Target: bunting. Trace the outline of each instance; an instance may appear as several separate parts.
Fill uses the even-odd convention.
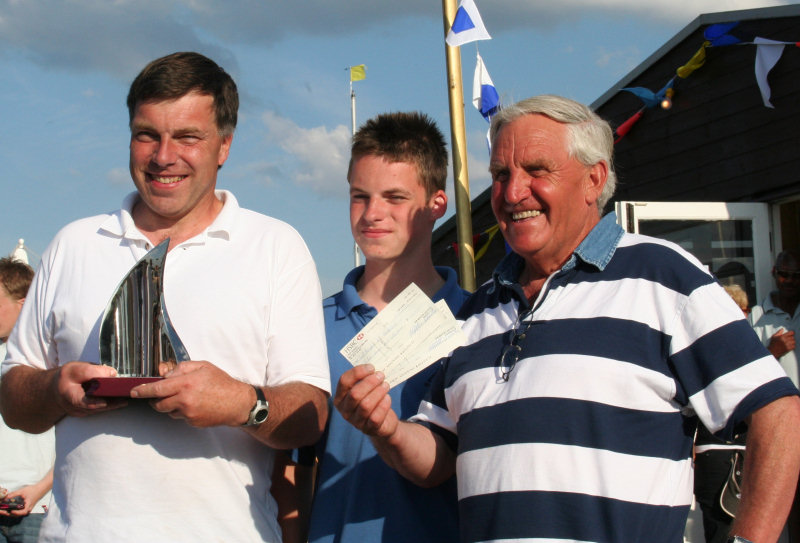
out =
[[[474,41],[491,39],[491,37],[486,29],[476,6],[473,0],[460,0],[458,8],[451,28],[446,37],[446,43],[454,48]]]
[[[666,110],[672,106],[672,99],[675,94],[675,87],[680,81],[685,79],[704,66],[707,59],[706,52],[709,47],[719,47],[737,45],[756,45],[755,74],[760,93],[765,107],[774,108],[770,100],[772,95],[767,76],[781,58],[786,45],[800,46],[800,42],[777,41],[755,36],[752,41],[745,41],[734,33],[737,29],[739,22],[731,22],[709,25],[703,32],[704,42],[694,55],[684,64],[676,69],[676,74],[658,92],[642,87],[628,87],[620,89],[635,95],[643,102],[643,107],[617,127],[615,143],[619,142],[643,116],[645,110],[659,105]]]
[[[497,111],[499,104],[499,96],[481,56],[478,52],[473,84],[473,105],[481,114],[487,122],[490,122],[491,118]]]
[[[757,50],[755,64],[755,74],[764,105],[769,108],[774,108],[770,100],[771,94],[771,89],[768,82],[768,77],[769,73],[781,57],[785,46],[785,42],[779,42],[758,37],[753,42],[757,44]]]

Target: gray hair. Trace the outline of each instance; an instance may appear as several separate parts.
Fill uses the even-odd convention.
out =
[[[597,201],[598,209],[600,213],[613,195],[616,187],[616,176],[613,166],[613,132],[609,124],[586,106],[570,99],[554,95],[539,95],[521,101],[511,105],[502,107],[492,119],[490,131],[490,142],[494,145],[497,134],[502,127],[525,115],[540,114],[560,123],[567,125],[569,155],[585,166],[591,166],[604,161],[608,167],[608,176],[604,187]]]

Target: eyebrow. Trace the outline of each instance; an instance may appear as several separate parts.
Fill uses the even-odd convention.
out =
[[[190,134],[205,134],[206,132],[199,127],[194,126],[178,127],[171,132],[170,133],[174,136],[180,136]],[[159,133],[159,131],[152,123],[144,122],[135,122],[131,124],[131,131],[141,130],[150,131],[155,133]]]

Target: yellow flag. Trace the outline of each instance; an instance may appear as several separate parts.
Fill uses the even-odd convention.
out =
[[[350,80],[351,82],[365,79],[366,75],[366,67],[363,63],[359,65],[350,67]]]
[[[705,49],[710,45],[710,41],[705,41],[702,46],[686,64],[676,69],[676,72],[678,76],[684,79],[697,69],[704,65],[706,58],[706,53]]]

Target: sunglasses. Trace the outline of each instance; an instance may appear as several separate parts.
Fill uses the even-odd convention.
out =
[[[525,340],[528,333],[534,323],[533,319],[529,312],[522,315],[518,315],[514,326],[509,337],[509,343],[504,347],[500,357],[500,368],[503,382],[508,382],[510,375],[519,359],[522,349],[521,342]]]
[[[782,279],[800,280],[800,271],[795,271],[775,270],[775,274]]]

